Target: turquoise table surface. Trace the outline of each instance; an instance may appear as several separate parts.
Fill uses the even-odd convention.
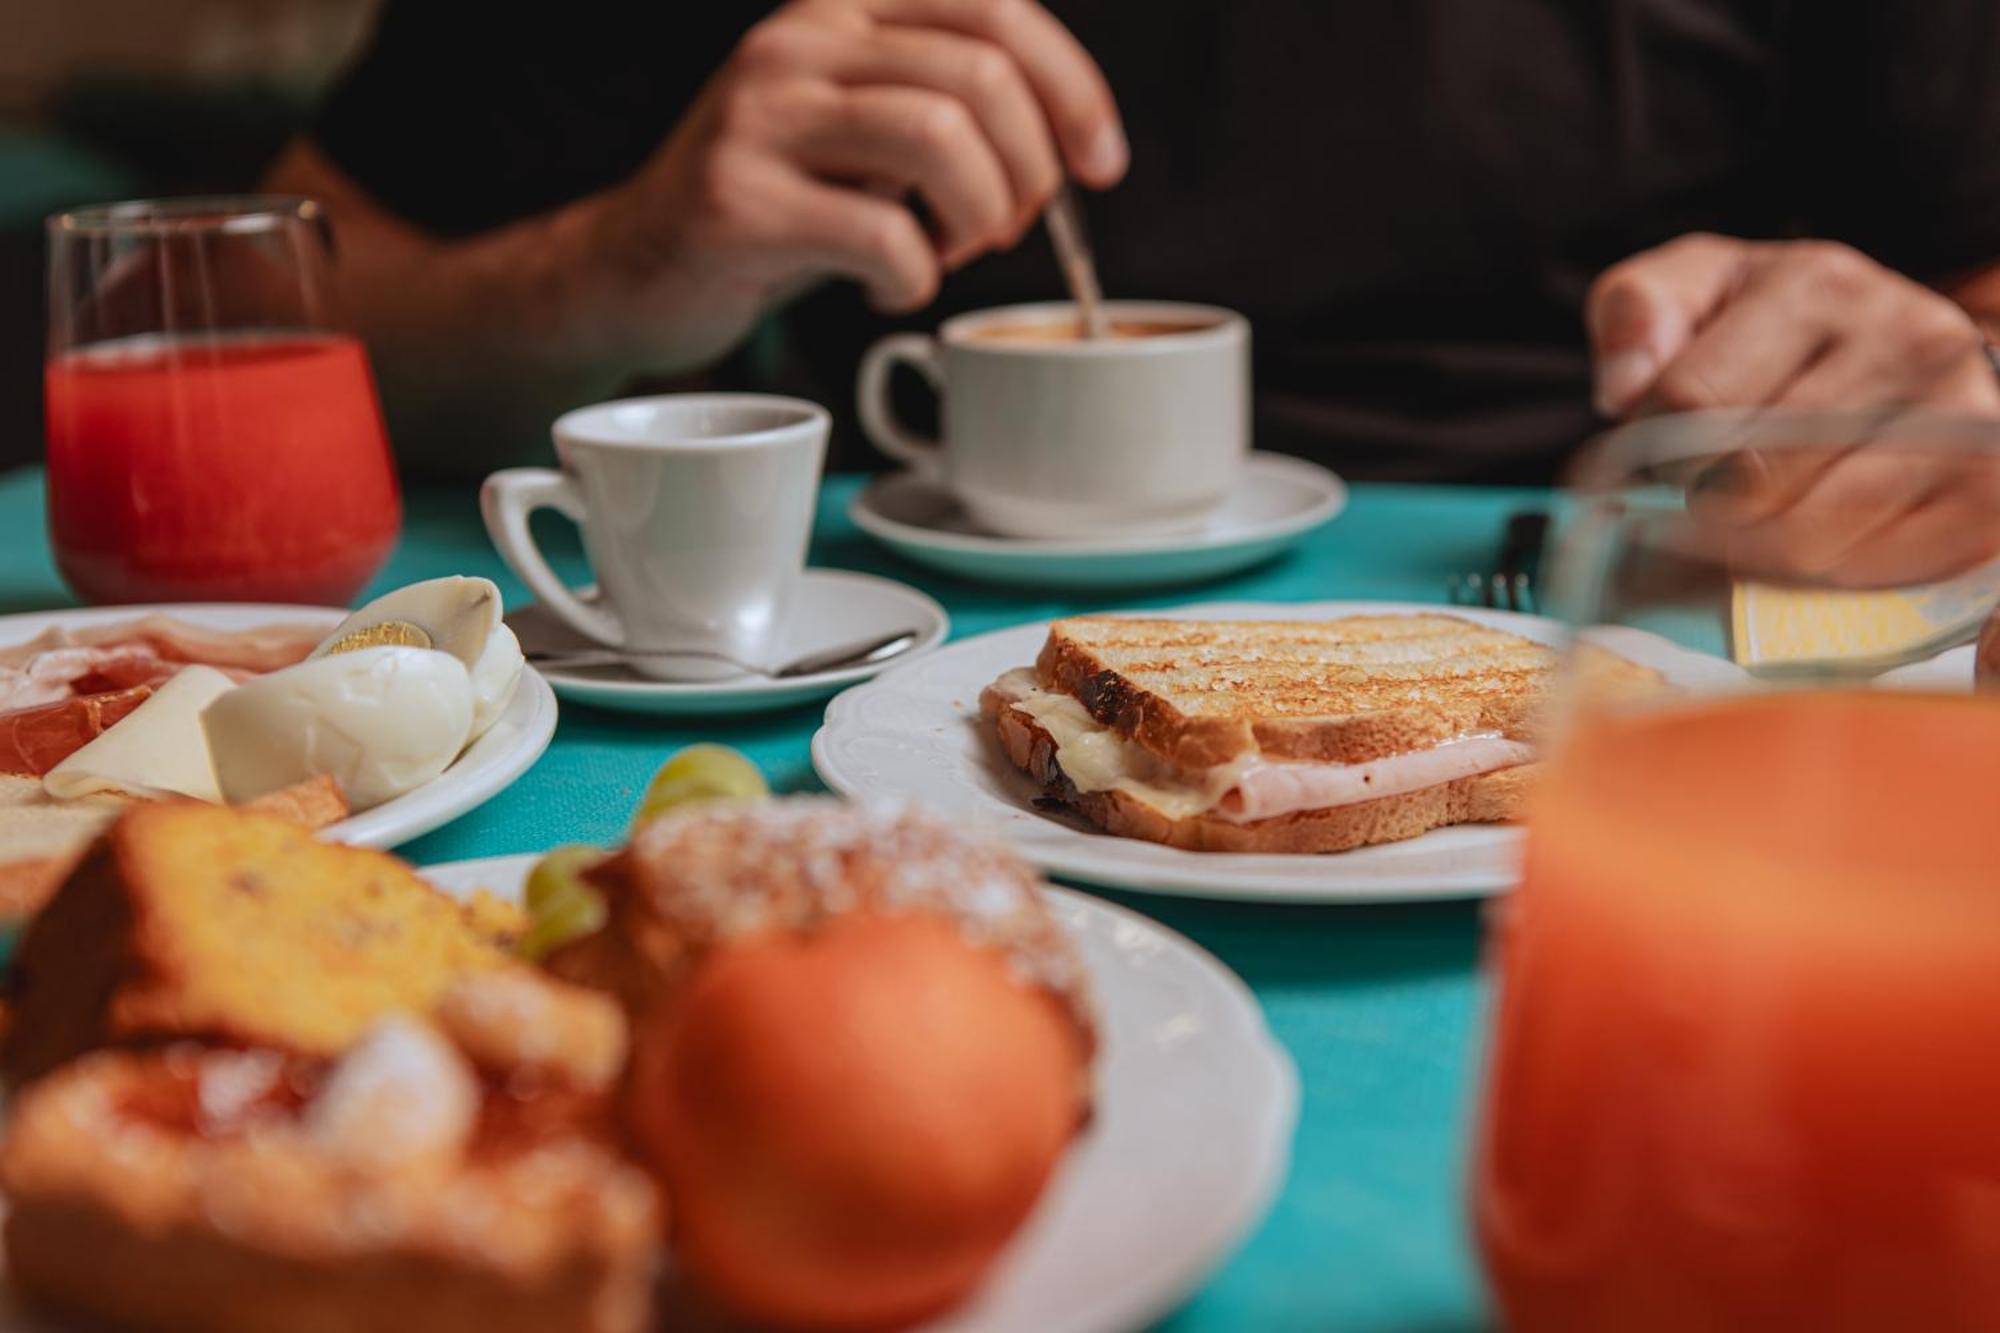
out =
[[[1161,1326],[1168,1333],[1234,1333],[1241,1330],[1342,1330],[1369,1333],[1451,1333],[1484,1327],[1478,1280],[1463,1221],[1462,1183],[1485,992],[1479,973],[1480,907],[1470,902],[1363,908],[1294,908],[1200,902],[1110,894],[1199,941],[1247,979],[1298,1066],[1305,1094],[1289,1180],[1264,1224],[1204,1290]],[[1442,601],[1448,575],[1490,557],[1508,511],[1546,498],[1531,491],[1355,486],[1350,510],[1274,563],[1224,580],[1134,597],[1057,598],[960,582],[903,563],[860,536],[843,513],[860,482],[836,477],[824,488],[812,562],[884,574],[926,589],[951,611],[954,638],[1071,611],[1242,599],[1297,601],[1354,598]],[[418,864],[542,849],[557,842],[614,842],[642,785],[667,751],[697,739],[727,742],[753,755],[781,790],[818,790],[807,749],[822,708],[810,706],[758,718],[671,724],[565,705],[552,748],[525,777],[486,805],[401,850]],[[485,540],[471,487],[455,494],[411,494],[403,540],[376,588],[452,572],[494,577],[514,606],[526,598]],[[69,605],[46,551],[40,473],[31,470],[0,477],[0,613]],[[550,527],[557,567],[581,581],[584,566],[572,533]]]

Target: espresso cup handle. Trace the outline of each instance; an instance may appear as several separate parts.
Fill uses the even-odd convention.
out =
[[[508,567],[535,593],[541,604],[574,629],[593,640],[611,647],[623,647],[625,638],[622,626],[608,607],[585,603],[559,578],[532,537],[528,519],[538,509],[551,508],[581,526],[585,519],[585,505],[573,481],[562,473],[544,468],[511,468],[494,473],[485,480],[481,492],[481,510],[490,537]]]
[[[919,371],[941,396],[945,386],[934,339],[920,334],[895,334],[879,341],[866,353],[858,375],[857,398],[862,427],[871,441],[882,453],[928,475],[936,475],[941,463],[940,441],[911,432],[895,415],[889,393],[891,373],[899,363]]]

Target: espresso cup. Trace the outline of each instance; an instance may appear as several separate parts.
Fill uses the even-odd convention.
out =
[[[1195,526],[1221,503],[1237,479],[1250,442],[1250,332],[1246,319],[1223,308],[1179,303],[1122,301],[1107,303],[1113,337],[1081,339],[1075,305],[1066,302],[1008,307],[959,316],[944,323],[936,338],[902,333],[877,342],[863,360],[856,389],[862,426],[881,452],[937,479],[980,525],[1003,535],[1038,538],[1165,534]],[[916,368],[941,395],[942,440],[923,439],[898,420],[889,399],[890,376],[897,364]]]
[[[504,560],[550,612],[586,637],[627,654],[634,671],[657,679],[715,680],[740,674],[726,663],[684,654],[708,652],[763,666],[803,572],[829,427],[827,411],[804,400],[748,394],[679,394],[609,402],[566,413],[552,427],[561,469],[509,468],[486,478],[481,497],[485,526]],[[539,508],[552,508],[578,524],[599,591],[594,601],[580,596],[557,576],[530,533],[529,517]]]

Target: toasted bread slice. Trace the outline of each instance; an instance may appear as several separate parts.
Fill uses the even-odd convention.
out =
[[[1080,617],[1055,621],[1036,665],[1042,687],[1075,696],[1095,720],[1182,769],[1206,769],[1254,751],[1273,758],[1353,764],[1426,747],[1477,731],[1524,739],[1556,658],[1551,647],[1447,614],[1381,614],[1322,621],[1222,621]]]
[[[1458,823],[1499,822],[1518,818],[1538,765],[1522,765],[1379,799],[1242,823],[1212,814],[1175,815],[1126,790],[1112,788],[1087,793],[1078,790],[1061,767],[1053,737],[1021,709],[1001,705],[995,716],[998,734],[1010,760],[1043,785],[1048,797],[1070,808],[1106,832],[1196,851],[1292,853],[1329,853],[1414,837],[1436,828]]]

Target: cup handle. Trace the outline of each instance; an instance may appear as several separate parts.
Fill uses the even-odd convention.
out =
[[[597,642],[614,647],[624,646],[624,630],[608,607],[586,604],[559,578],[531,536],[528,519],[537,509],[552,508],[580,526],[585,520],[585,506],[573,480],[558,471],[541,468],[511,468],[494,473],[485,480],[481,492],[482,515],[490,537],[508,567],[533,591],[544,606],[573,628]]]
[[[889,395],[890,375],[899,363],[917,369],[941,396],[945,389],[935,341],[925,334],[895,334],[877,342],[866,354],[860,367],[856,391],[861,425],[876,449],[924,474],[935,475],[940,471],[941,454],[940,441],[913,433],[896,417]]]

